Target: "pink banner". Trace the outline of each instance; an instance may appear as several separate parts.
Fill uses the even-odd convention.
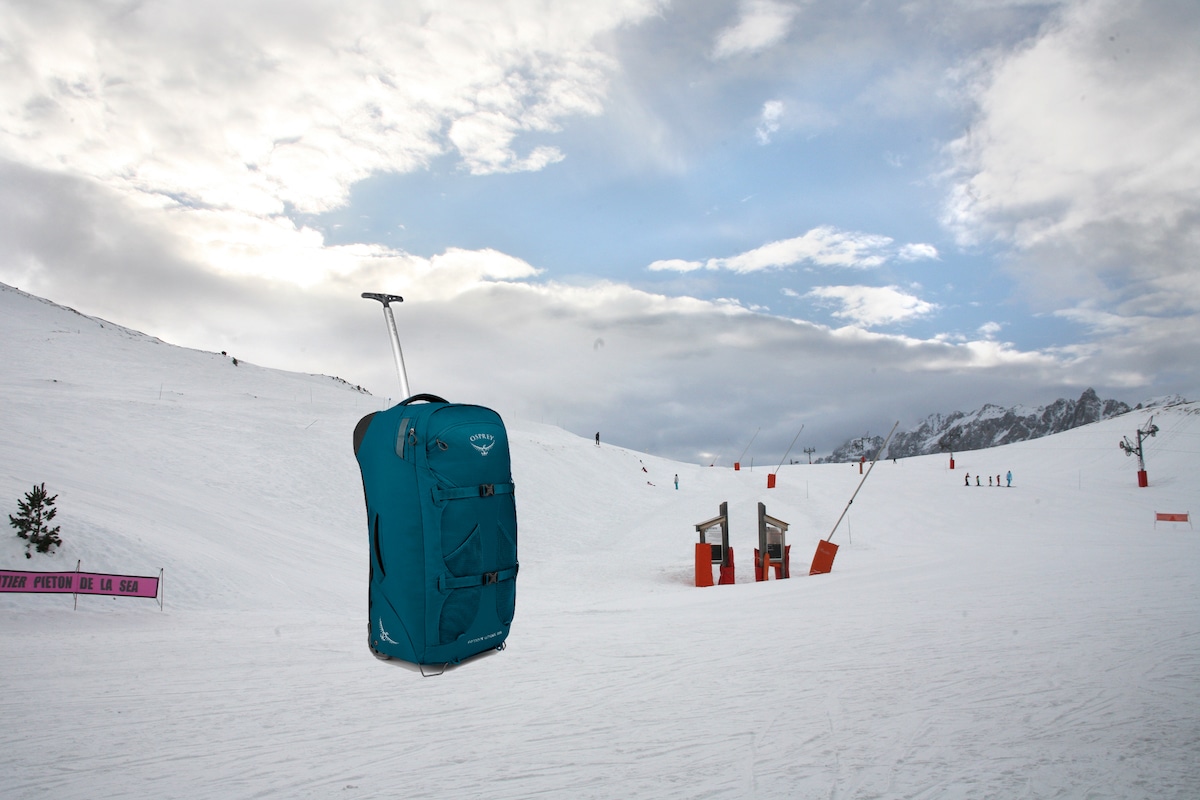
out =
[[[57,593],[86,594],[157,598],[159,587],[159,577],[152,577],[104,574],[85,572],[39,572],[0,570],[0,592]]]

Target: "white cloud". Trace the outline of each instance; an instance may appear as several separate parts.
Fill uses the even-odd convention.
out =
[[[1002,329],[1002,325],[993,321],[989,321],[978,327],[979,334],[986,340],[992,340]]]
[[[247,272],[246,264],[257,258],[256,273],[309,284],[320,275],[341,273],[340,251],[322,255],[312,232],[293,228],[284,211],[324,212],[346,203],[350,186],[376,172],[411,172],[445,153],[457,153],[464,168],[475,174],[541,170],[565,157],[559,147],[539,141],[522,146],[523,136],[551,137],[565,119],[600,113],[614,63],[594,44],[598,36],[656,11],[659,0],[624,0],[571,9],[553,5],[528,9],[526,1],[362,2],[350,8],[325,0],[248,4],[219,0],[203,5],[171,0],[116,9],[82,0],[63,0],[46,7],[28,4],[0,15],[0,40],[6,44],[0,83],[0,156],[28,166],[93,179],[154,213],[167,213],[193,240],[194,256],[224,271]]]
[[[556,132],[576,117],[612,109],[663,162],[682,172],[695,154],[677,145],[688,118],[672,116],[706,87],[653,77],[662,91],[624,107],[609,100],[608,80],[620,70],[597,42],[656,11],[658,0],[615,0],[567,6],[522,0],[423,0],[338,4],[329,0],[187,3],[175,0],[119,5],[59,0],[6,5],[0,23],[0,279],[188,346],[229,350],[264,365],[337,374],[386,394],[395,381],[377,310],[357,297],[364,288],[406,295],[399,317],[414,387],[478,401],[581,431],[622,428],[628,442],[652,449],[669,434],[673,455],[689,437],[711,443],[713,417],[782,419],[833,407],[841,415],[867,373],[891,415],[971,406],[991,399],[989,388],[1027,390],[1180,369],[1194,360],[1196,276],[1178,268],[1200,248],[1188,221],[1197,182],[1191,95],[1194,53],[1164,47],[1159,73],[1135,63],[1131,82],[1094,80],[1075,63],[1045,75],[1039,49],[1076,47],[1056,29],[994,67],[994,81],[983,83],[978,125],[954,148],[963,203],[949,215],[964,233],[1039,250],[1047,274],[1077,261],[1154,270],[1145,283],[1154,291],[1120,297],[1121,310],[1079,308],[1059,316],[1114,334],[1103,346],[1024,353],[987,335],[924,340],[863,329],[932,313],[935,307],[896,287],[826,287],[811,299],[837,304],[840,329],[757,314],[737,301],[663,297],[610,281],[565,285],[544,280],[535,266],[500,251],[448,247],[427,258],[379,245],[331,245],[289,217],[290,209],[319,213],[344,203],[351,185],[372,173],[415,171],[443,157],[476,174],[542,169],[572,153]],[[897,261],[938,257],[936,247],[826,226],[724,258],[657,260],[653,271],[725,270],[742,274],[795,267],[870,269]],[[781,3],[748,3],[711,52],[721,58],[758,53],[785,40],[797,12]],[[1089,118],[1106,129],[1083,134],[1126,138],[1124,150],[1083,142],[1075,160],[1054,164],[1056,125],[1077,135],[1071,80],[1099,93],[1108,111]],[[792,95],[760,110],[764,135],[837,123],[821,106]],[[1171,302],[1178,318],[1155,328],[1121,324]],[[1100,213],[1105,197],[1149,201],[1126,216]],[[1021,71],[1060,89],[1034,86],[1022,108],[1020,85],[1007,80]],[[1120,120],[1114,99],[1129,92],[1139,123]],[[1158,171],[1125,173],[1143,147]],[[778,381],[765,393],[732,388],[760,385],[765,374]],[[1181,237],[1145,220],[1175,220]],[[705,58],[707,28],[691,52]],[[1110,149],[1126,161],[1095,160]],[[736,71],[730,59],[708,68]],[[1054,259],[1053,244],[1072,259]]]
[[[683,273],[691,272],[704,267],[703,262],[688,261],[681,259],[666,259],[653,262],[646,267],[650,271],[671,271]]]
[[[879,267],[896,255],[889,237],[859,232],[841,231],[831,226],[822,226],[810,230],[802,236],[776,241],[731,257],[711,258],[704,262],[671,259],[657,261],[649,266],[650,270],[688,272],[703,268],[710,270],[726,270],[738,273],[750,273],[770,269],[783,268],[805,263],[820,267],[867,269]],[[919,251],[928,245],[909,245]]]
[[[866,327],[898,323],[929,314],[937,309],[936,305],[922,300],[893,286],[882,287],[862,286],[826,286],[813,288],[806,296],[819,300],[835,302],[841,306],[840,310],[833,312],[834,317],[845,319]]]
[[[1072,321],[1085,327],[1096,333],[1107,334],[1125,334],[1139,325],[1146,325],[1151,324],[1151,320],[1146,318],[1132,318],[1093,308],[1084,305],[1076,307],[1055,311],[1055,316]]]
[[[788,266],[807,261],[818,266],[854,268],[875,268],[887,261],[886,249],[893,241],[888,237],[857,232],[844,232],[828,226],[811,229],[802,236],[770,243],[750,251],[728,258],[710,260],[707,265],[709,269],[725,269],[741,273]]]
[[[944,217],[964,244],[1001,240],[1014,248],[1013,268],[1046,306],[1087,299],[1111,305],[1139,296],[1143,312],[1156,305],[1161,313],[1200,312],[1200,282],[1178,279],[1196,273],[1191,255],[1200,239],[1200,96],[1193,87],[1200,70],[1200,6],[1192,3],[1094,0],[1066,3],[1058,19],[1024,47],[986,62],[969,86],[979,109],[973,125],[949,150],[958,177]]]
[[[781,101],[772,100],[765,102],[760,115],[760,120],[756,130],[756,138],[759,144],[765,145],[770,143],[772,135],[780,129],[780,119],[783,115],[784,105]]]
[[[322,212],[345,202],[350,185],[374,172],[416,170],[446,152],[458,152],[462,167],[475,174],[541,169],[566,157],[554,144],[521,143],[531,133],[545,139],[570,115],[600,113],[614,63],[591,43],[597,36],[656,11],[658,2],[627,0],[571,9],[528,7],[522,2],[360,3],[350,10],[319,0],[296,0],[282,17],[269,5],[218,3],[203,8],[168,0],[114,16],[90,2],[65,0],[43,14],[34,6],[0,19],[0,39],[13,43],[0,88],[0,152],[22,164],[94,178],[149,209],[165,210],[195,240],[194,256],[223,271],[292,279],[309,285],[320,276],[342,274],[341,249],[325,256],[315,232],[296,229],[283,211]],[[858,234],[816,232],[727,259],[714,259],[708,268],[752,271],[800,257],[825,265],[873,266],[872,242]],[[758,47],[784,34],[797,8],[779,3],[744,3],[738,24],[721,35],[725,48]],[[783,103],[772,99],[762,109],[760,136],[768,137],[779,127]]]
[[[744,0],[740,5],[740,15],[736,24],[723,30],[717,35],[712,54],[714,59],[719,60],[766,49],[782,41],[788,33],[798,10],[795,6],[772,0]]]
[[[897,254],[897,258],[901,261],[935,260],[939,258],[939,253],[934,245],[923,243],[910,243],[902,246]]]
[[[563,153],[555,147],[539,146],[532,151],[528,157],[520,158],[510,146],[519,131],[515,121],[500,114],[489,112],[456,119],[446,135],[462,156],[464,164],[472,174],[481,175],[525,171],[537,171],[564,158]]]
[[[575,285],[543,280],[529,263],[499,251],[452,249],[427,259],[382,248],[330,248],[302,230],[293,234],[333,264],[313,263],[318,278],[309,285],[271,279],[244,268],[219,274],[192,258],[191,235],[177,234],[165,214],[147,214],[114,191],[89,181],[0,164],[0,280],[176,343],[212,351],[227,350],[245,361],[280,368],[339,375],[380,395],[364,399],[364,411],[377,408],[397,386],[389,348],[377,307],[358,298],[363,289],[401,294],[406,300],[396,313],[412,388],[496,407],[505,415],[558,424],[576,432],[613,431],[610,439],[691,461],[697,457],[691,446],[712,448],[714,408],[724,417],[776,419],[793,432],[800,417],[810,421],[819,447],[832,447],[863,419],[923,416],[938,408],[974,407],[1019,385],[1028,393],[1074,381],[1085,385],[1115,361],[1122,376],[1154,369],[1134,358],[1137,341],[1113,352],[1024,352],[997,342],[916,338],[871,332],[861,326],[913,318],[927,307],[895,286],[875,293],[835,287],[819,298],[839,303],[847,325],[838,329],[756,313],[736,301],[667,297],[606,280]],[[1169,354],[1185,360],[1195,338],[1184,325],[1171,332],[1176,349]],[[863,374],[870,374],[871,389],[863,403],[847,404],[844,398],[863,394]],[[771,392],[747,392],[735,387],[759,385],[771,375]],[[804,370],[779,369],[783,363],[804,364]]]
[[[444,254],[430,258],[430,267],[434,270],[452,270],[459,275],[459,279],[464,285],[480,281],[519,280],[535,277],[541,272],[523,260],[492,249],[476,250],[468,250],[460,248],[448,248]]]

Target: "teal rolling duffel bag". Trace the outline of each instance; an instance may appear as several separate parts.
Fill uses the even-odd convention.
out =
[[[503,421],[495,411],[480,406],[449,403],[438,396],[421,394],[363,418],[354,430],[354,451],[360,467],[365,494],[370,552],[368,646],[380,658],[395,658],[421,665],[449,665],[488,650],[504,649],[514,615],[517,571],[517,525],[508,436]]]

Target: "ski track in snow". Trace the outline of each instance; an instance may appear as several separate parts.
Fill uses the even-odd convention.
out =
[[[1150,416],[1145,411],[1021,445],[956,454],[956,471],[940,456],[879,463],[833,538],[840,546],[832,574],[809,577],[807,563],[861,480],[855,465],[786,466],[768,491],[765,471],[697,467],[590,441],[551,427],[510,420],[521,539],[517,614],[507,648],[425,679],[410,665],[375,660],[366,649],[366,558],[361,487],[349,443],[354,422],[380,402],[322,377],[280,373],[165,344],[1,289],[0,496],[6,514],[36,481],[59,494],[62,552],[26,561],[16,536],[0,536],[0,566],[11,569],[74,569],[152,574],[165,567],[165,609],[147,600],[57,596],[0,595],[0,796],[16,798],[158,797],[431,798],[1195,798],[1200,786],[1200,530],[1153,523],[1153,511],[1199,511],[1200,416],[1194,404],[1156,412],[1163,432],[1147,443],[1151,488],[1136,488],[1133,463],[1115,445]],[[713,515],[728,500],[738,583],[703,589],[692,587],[693,524]],[[790,523],[792,580],[752,581],[755,505]],[[963,487],[963,474],[1015,472],[1015,488]]]

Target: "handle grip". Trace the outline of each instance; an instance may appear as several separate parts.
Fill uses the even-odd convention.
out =
[[[365,299],[371,299],[379,301],[385,306],[389,305],[390,302],[403,302],[403,297],[389,294],[364,292],[360,296]]]
[[[445,399],[433,394],[421,393],[423,394],[417,394],[402,401],[399,405],[407,405],[411,403],[420,401],[431,402],[449,403]]]

